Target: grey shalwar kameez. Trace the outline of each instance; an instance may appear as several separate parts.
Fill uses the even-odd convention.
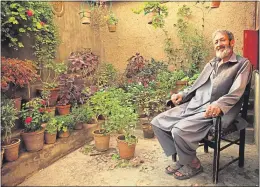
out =
[[[241,106],[235,106],[239,103],[242,103],[240,99],[251,75],[251,67],[250,63],[247,59],[237,56],[233,52],[233,54],[228,62],[221,65],[217,69],[217,62],[214,60],[207,64],[199,77],[189,91],[182,93],[183,97],[183,103],[156,116],[151,122],[155,133],[166,155],[169,156],[177,153],[178,155],[180,164],[185,165],[190,163],[196,157],[196,150],[198,147],[198,142],[204,138],[213,124],[213,119],[204,117],[207,106],[213,103],[219,106],[224,114],[228,114],[230,110],[233,116],[237,109],[232,111],[231,108],[241,108]],[[219,80],[225,81],[225,79],[233,79],[233,85],[227,85],[227,90],[220,95],[216,97],[214,93],[218,91]],[[231,71],[229,70],[235,71],[239,75],[231,77],[220,77],[224,75],[225,71]],[[230,96],[236,96],[236,102],[232,101],[230,102],[234,105],[228,106],[224,106],[229,104]],[[227,123],[234,121],[228,115]],[[239,64],[238,68],[235,64]],[[215,97],[212,101],[213,95]],[[231,76],[232,73],[228,74]]]

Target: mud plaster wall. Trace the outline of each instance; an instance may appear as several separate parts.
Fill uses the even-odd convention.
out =
[[[100,37],[101,49],[103,52],[102,61],[109,62],[115,65],[118,70],[123,71],[125,68],[127,63],[127,59],[139,51],[145,58],[149,59],[152,57],[158,60],[168,60],[164,51],[164,43],[165,35],[161,29],[155,29],[150,25],[147,24],[147,17],[142,14],[134,14],[131,10],[140,7],[144,2],[113,2],[112,9],[118,17],[119,21],[116,32],[109,32],[106,27],[101,28]],[[233,32],[236,40],[235,51],[239,54],[243,54],[242,50],[243,44],[243,30],[250,29],[255,29],[255,2],[221,2],[220,7],[209,11],[205,10],[204,15],[205,22],[204,33],[210,42],[209,44],[210,52],[209,58],[211,58],[214,53],[211,41],[211,34],[217,29],[227,29]],[[176,30],[173,25],[177,19],[176,15],[178,8],[185,4],[191,7],[193,17],[191,19],[196,26],[201,28],[203,11],[199,8],[195,7],[195,2],[168,2],[163,4],[168,6],[169,14],[165,21],[165,29],[169,32],[169,36],[174,40],[174,45],[178,45],[178,40],[176,34]],[[205,2],[209,5],[210,5],[210,2]]]

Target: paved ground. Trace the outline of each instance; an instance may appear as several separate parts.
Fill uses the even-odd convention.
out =
[[[164,173],[164,168],[172,161],[164,155],[158,142],[157,139],[143,139],[141,130],[137,130],[137,135],[139,139],[136,149],[135,158],[128,163],[118,159],[117,160],[116,135],[111,136],[110,150],[106,154],[89,156],[96,153],[93,147],[93,140],[90,144],[83,147],[64,157],[48,167],[40,171],[29,178],[18,186],[123,186],[212,186],[212,161],[213,155],[211,149],[209,153],[204,153],[202,146],[198,150],[198,155],[204,167],[204,172],[197,176],[191,179],[182,181],[177,180],[172,176],[170,176]],[[236,162],[224,170],[220,172],[218,186],[258,186],[259,182],[259,172],[258,157],[255,145],[251,141],[250,135],[247,141],[245,156],[246,160],[244,168],[239,168]],[[226,151],[221,152],[221,159],[220,164],[237,155],[238,147],[233,145],[234,148],[230,148]]]

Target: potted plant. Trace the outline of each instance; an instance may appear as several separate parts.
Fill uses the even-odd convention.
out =
[[[135,12],[133,13],[139,14],[142,12],[144,12],[144,15],[150,15],[149,17],[148,24],[152,24],[154,27],[155,28],[163,28],[165,23],[164,19],[168,16],[168,9],[166,5],[162,5],[162,3],[158,2],[145,2],[143,6],[140,8],[132,11]]]
[[[68,115],[57,116],[55,117],[58,122],[57,126],[58,130],[58,136],[61,138],[66,138],[70,136],[70,130],[72,130],[75,123],[75,122],[72,115],[68,114]]]
[[[6,94],[10,96],[11,100],[12,98],[14,103],[18,111],[20,111],[21,107],[21,97],[17,97],[16,92],[17,88],[19,87],[21,88],[27,85],[28,86],[28,90],[29,96],[30,98],[30,91],[29,84],[37,80],[39,77],[37,74],[36,67],[33,63],[32,61],[28,61],[28,60],[23,61],[18,59],[1,57],[1,88],[2,92],[6,92]]]
[[[2,155],[4,152],[5,159],[8,161],[13,161],[18,159],[19,147],[20,143],[20,139],[16,138],[11,139],[11,133],[12,129],[15,125],[16,118],[17,119],[18,119],[17,115],[17,111],[14,107],[14,104],[9,100],[2,100],[1,105],[1,130],[4,134],[3,135],[2,141],[3,139],[2,145],[2,149],[4,149],[4,151],[2,151]]]
[[[139,54],[141,53],[137,53],[131,57],[126,61],[128,61],[127,66],[125,70],[125,74],[127,78],[131,78],[138,74],[138,73],[142,71],[142,70],[145,66],[145,64],[149,61],[145,59],[144,58],[144,57]]]
[[[44,144],[44,127],[47,125],[42,123],[46,123],[46,119],[48,119],[48,113],[45,112],[47,111],[42,110],[42,105],[45,101],[40,98],[33,98],[33,99],[23,105],[21,112],[21,115],[25,128],[22,132],[21,135],[25,144],[27,151],[32,152],[38,151],[42,149]]]
[[[44,139],[46,144],[54,144],[56,141],[58,126],[58,122],[56,118],[54,117],[50,119],[47,123],[46,128],[45,126]]]
[[[89,114],[89,110],[86,109],[89,109],[85,106],[75,106],[71,108],[73,109],[72,110],[71,115],[72,115],[75,122],[76,122],[74,128],[76,130],[81,130],[83,128],[83,124],[89,121],[90,117]]]
[[[91,12],[89,10],[85,10],[83,9],[79,12],[81,21],[82,24],[90,24],[91,20]]]
[[[108,63],[103,63],[101,64],[100,64],[96,72],[97,85],[99,89],[107,89],[105,88],[116,86],[116,84],[117,72],[115,68],[112,64]]]
[[[148,119],[148,121],[142,124],[143,134],[144,132],[144,138],[152,138],[154,137],[154,133],[152,127],[152,126],[150,123],[151,117],[161,112],[165,111],[165,101],[166,95],[164,91],[159,89],[156,90],[150,89],[145,92],[147,92],[144,99],[143,106],[143,110]]]
[[[92,133],[94,137],[95,142],[95,146],[98,151],[105,151],[109,149],[110,134],[112,129],[110,127],[107,122],[110,111],[111,108],[114,103],[115,100],[110,97],[110,95],[109,91],[98,91],[100,92],[96,92],[92,97],[91,95],[89,102],[92,107],[92,110],[94,114],[94,116],[93,116],[96,122],[98,120],[98,116],[102,115],[104,118],[104,122],[101,127],[101,128],[98,129],[93,131]]]
[[[211,8],[218,8],[220,5],[220,1],[212,1],[211,4]]]
[[[118,128],[122,129],[123,133],[123,135],[119,135],[117,138],[117,143],[119,151],[119,154],[122,159],[130,159],[134,157],[135,149],[137,141],[137,138],[138,137],[134,136],[134,130],[135,130],[138,117],[138,115],[134,112],[134,108],[133,107],[125,106],[117,106],[115,111],[113,111],[109,119],[110,123],[117,127]]]
[[[109,32],[116,32],[116,28],[118,21],[118,19],[115,14],[111,11],[110,10],[108,16],[107,21]]]
[[[66,64],[62,62],[60,63],[52,61],[49,62],[43,65],[43,69],[41,70],[41,74],[45,71],[47,76],[43,79],[41,79],[42,85],[43,85],[42,88],[37,88],[37,89],[40,93],[41,96],[45,99],[47,103],[47,107],[52,107],[52,108],[48,108],[48,110],[54,110],[53,107],[55,106],[59,95],[59,76],[65,72],[67,71],[67,66]]]

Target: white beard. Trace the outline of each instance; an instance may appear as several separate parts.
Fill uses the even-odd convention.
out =
[[[226,46],[224,50],[222,52],[220,48],[220,50],[216,50],[216,57],[218,57],[222,59],[228,56],[231,52],[231,47],[230,46]]]

